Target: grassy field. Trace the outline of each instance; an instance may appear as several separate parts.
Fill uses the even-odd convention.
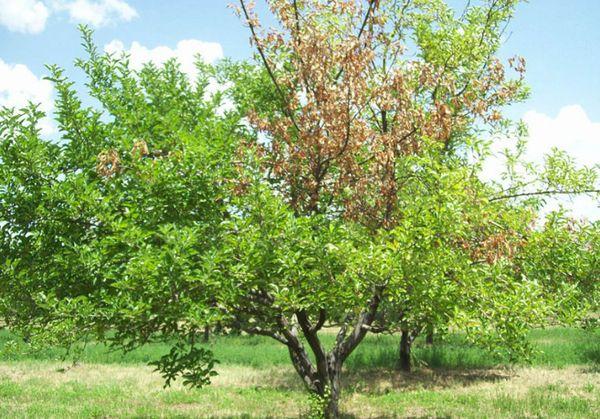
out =
[[[239,336],[213,338],[210,346],[222,363],[218,366],[219,375],[209,387],[192,391],[177,384],[163,390],[161,378],[144,364],[167,351],[167,346],[158,344],[150,345],[125,355],[110,351],[102,345],[87,345],[77,365],[62,359],[63,352],[55,348],[36,354],[5,352],[0,359],[0,417],[296,417],[306,413],[308,408],[305,394],[289,363],[287,352],[281,345],[267,338]],[[538,349],[530,363],[510,366],[505,360],[464,344],[457,336],[430,347],[418,342],[415,351],[416,370],[410,374],[397,373],[392,368],[399,338],[390,336],[370,336],[348,360],[342,407],[347,417],[546,417],[567,418],[600,417],[600,332],[584,332],[579,330],[557,328],[534,331],[530,337]],[[0,349],[12,338],[7,332],[0,332]]]

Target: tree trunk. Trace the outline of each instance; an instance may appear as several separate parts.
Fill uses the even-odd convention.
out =
[[[205,343],[209,341],[210,335],[210,330],[209,326],[205,326],[203,334],[203,340]]]
[[[314,413],[323,414],[325,418],[337,418],[340,416],[339,407],[339,402],[341,394],[341,362],[337,359],[333,353],[328,354],[324,363],[325,368],[317,369],[312,366],[310,359],[307,354],[302,348],[296,346],[289,349],[293,365],[300,376],[309,392],[313,394],[323,401],[322,410]]]
[[[303,380],[309,392],[318,395],[324,403],[320,408],[319,414],[329,418],[340,418],[339,403],[341,392],[341,375],[343,363],[358,345],[362,342],[375,318],[380,301],[383,287],[379,286],[374,289],[374,294],[369,303],[367,310],[363,311],[356,319],[351,329],[348,324],[343,325],[339,330],[334,347],[330,352],[325,351],[322,345],[317,332],[323,325],[326,319],[326,314],[322,309],[319,313],[319,320],[313,324],[305,311],[301,310],[296,313],[296,317],[315,359],[314,365],[303,344],[298,338],[294,327],[288,328],[288,323],[284,318],[280,318],[281,330],[288,348],[292,362],[297,372]]]
[[[317,412],[324,415],[325,418],[330,419],[334,419],[339,418],[340,414],[339,407],[339,402],[341,394],[340,379],[340,371],[330,371],[327,377],[319,377],[319,385],[316,394],[324,403],[322,412]]]
[[[399,350],[398,369],[407,372],[411,372],[411,353],[412,339],[408,331],[402,330],[401,338]]]
[[[341,394],[341,364],[332,353],[328,357],[328,383],[326,387],[327,394],[324,395],[327,397],[327,404],[324,413],[326,418],[338,418],[340,414],[339,411],[339,401]]]
[[[426,344],[429,345],[433,345],[434,341],[434,331],[433,327],[428,327],[426,338]]]

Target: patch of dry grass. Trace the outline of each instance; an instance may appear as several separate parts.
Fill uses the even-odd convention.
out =
[[[290,368],[280,366],[264,369],[232,365],[221,365],[212,386],[198,390],[185,389],[178,383],[164,390],[162,378],[146,366],[79,364],[63,371],[65,364],[45,362],[0,363],[0,413],[20,417],[42,413],[46,416],[65,417],[128,417],[139,416],[162,417],[226,417],[248,415],[255,417],[295,417],[306,410],[305,397],[299,381]],[[382,370],[349,374],[345,383],[343,410],[351,417],[403,417],[410,416],[495,417],[528,416],[583,417],[600,414],[600,373],[584,366],[573,366],[561,369],[528,368],[452,371],[420,369],[411,374]]]

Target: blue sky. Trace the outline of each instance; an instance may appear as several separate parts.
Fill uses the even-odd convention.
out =
[[[0,105],[14,105],[27,98],[49,102],[52,95],[47,85],[39,80],[45,73],[44,63],[55,63],[64,67],[77,81],[83,78],[73,70],[72,61],[82,54],[76,22],[85,22],[96,28],[96,42],[101,47],[110,45],[109,50],[134,50],[138,61],[175,55],[183,59],[194,52],[206,52],[209,61],[221,55],[237,59],[251,56],[247,31],[227,6],[230,0],[0,0]],[[583,163],[597,165],[600,161],[600,40],[600,0],[533,0],[520,5],[508,31],[509,36],[501,51],[504,58],[517,54],[524,56],[528,63],[527,79],[533,94],[527,102],[509,109],[511,117],[522,118],[530,125],[531,139],[530,157],[536,159],[552,145],[567,149]],[[596,218],[600,215],[597,202],[587,201],[582,212]],[[458,7],[466,0],[450,0]],[[264,1],[257,0],[259,11],[264,8]],[[51,110],[52,105],[48,103],[46,109]]]

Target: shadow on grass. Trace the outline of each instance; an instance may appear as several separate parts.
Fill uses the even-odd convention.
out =
[[[442,369],[416,368],[411,373],[402,372],[391,369],[383,369],[367,370],[359,372],[355,371],[347,371],[343,383],[345,391],[353,393],[385,394],[394,391],[434,390],[461,387],[466,387],[483,382],[496,382],[510,379],[515,374],[509,369],[500,368],[492,369]]]
[[[391,392],[403,391],[434,390],[466,387],[484,382],[491,383],[507,380],[513,377],[515,373],[509,368],[500,367],[496,368],[460,369],[416,367],[409,373],[389,368],[353,369],[345,369],[342,375],[342,383],[343,391],[346,395],[354,393],[379,395]],[[291,368],[281,368],[271,369],[265,372],[256,388],[275,388],[293,391],[300,391],[304,389],[301,380]]]

